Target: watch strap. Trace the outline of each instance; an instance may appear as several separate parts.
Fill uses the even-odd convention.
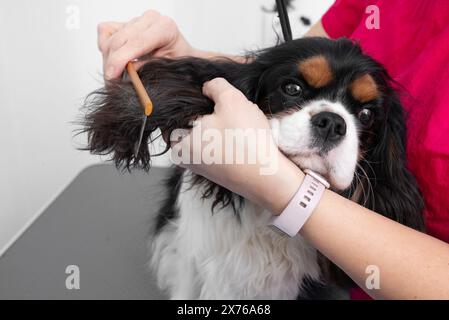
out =
[[[318,204],[326,188],[329,188],[329,183],[320,175],[310,170],[304,170],[305,173],[305,177],[300,187],[287,206],[280,215],[276,216],[271,219],[271,224],[278,229],[293,238],[299,231],[311,215]]]

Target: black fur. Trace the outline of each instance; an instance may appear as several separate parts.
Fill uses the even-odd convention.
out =
[[[354,179],[353,186],[341,193],[355,201],[394,220],[419,230],[423,229],[422,209],[423,201],[415,180],[407,168],[405,149],[405,128],[403,111],[390,79],[382,66],[361,52],[360,47],[348,39],[332,40],[321,38],[303,38],[255,53],[248,63],[241,64],[225,59],[207,60],[189,57],[174,60],[162,59],[149,60],[138,72],[154,103],[154,112],[148,119],[141,145],[146,146],[153,132],[159,129],[169,133],[176,128],[188,128],[191,120],[213,111],[213,103],[203,95],[201,90],[204,82],[216,77],[223,77],[244,93],[249,100],[256,102],[267,116],[297,107],[311,99],[320,98],[343,101],[351,113],[356,114],[363,107],[353,99],[346,88],[356,77],[368,73],[374,78],[381,91],[381,96],[368,104],[375,114],[375,120],[371,127],[361,130],[361,149],[363,156],[357,171],[362,179]],[[92,94],[86,103],[86,110],[82,132],[88,133],[88,143],[86,150],[96,154],[110,154],[117,167],[150,169],[150,156],[148,148],[142,147],[138,155],[134,155],[134,147],[138,138],[143,112],[131,83],[127,80],[116,80]],[[321,89],[307,87],[297,70],[298,62],[314,55],[324,55],[329,62],[335,77],[332,83]],[[197,175],[191,183],[208,185],[203,197],[215,197],[214,205],[232,206],[237,212],[242,199],[229,191]],[[182,170],[177,169],[169,183],[170,199],[165,202],[157,226],[161,229],[166,221],[176,216],[175,202]],[[296,81],[303,85],[304,95],[297,99],[286,97],[280,89],[286,81]],[[372,192],[363,196],[354,196],[356,189],[368,190],[372,185]]]
[[[178,209],[175,204],[179,193],[182,182],[182,178],[184,169],[176,167],[178,168],[174,168],[170,176],[166,179],[165,183],[168,193],[167,197],[163,202],[160,209],[160,214],[156,217],[155,230],[152,231],[157,232],[163,228],[168,222],[178,216]]]

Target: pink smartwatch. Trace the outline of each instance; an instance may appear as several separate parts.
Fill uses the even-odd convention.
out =
[[[300,187],[287,206],[280,215],[273,217],[270,224],[289,236],[294,237],[299,231],[313,212],[320,200],[324,192],[330,185],[322,176],[308,169],[304,170],[305,177]]]

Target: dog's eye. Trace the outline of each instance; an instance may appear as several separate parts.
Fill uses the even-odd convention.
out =
[[[372,126],[370,125],[372,124],[374,117],[373,112],[369,109],[365,108],[358,113],[358,118],[362,125],[366,127]]]
[[[295,83],[289,83],[283,86],[283,91],[288,95],[293,96],[297,96],[302,93],[302,87]]]

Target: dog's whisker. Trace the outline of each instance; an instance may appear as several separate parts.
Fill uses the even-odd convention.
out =
[[[367,196],[362,179],[360,178],[360,174],[357,172],[355,172],[356,179],[358,180],[360,187],[362,190],[363,200],[363,204],[361,205],[365,206],[367,201]]]

